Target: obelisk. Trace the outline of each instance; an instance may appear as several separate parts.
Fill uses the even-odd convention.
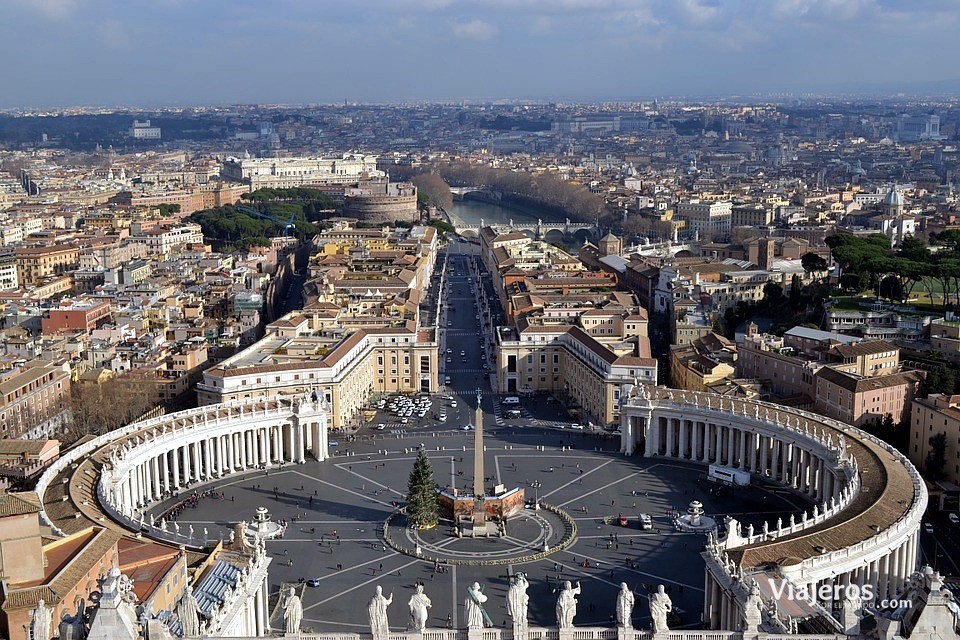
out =
[[[474,492],[474,498],[475,504],[473,518],[474,530],[485,527],[485,507],[484,503],[485,489],[484,462],[483,425],[481,403],[481,390],[477,388],[477,404],[475,415]]]

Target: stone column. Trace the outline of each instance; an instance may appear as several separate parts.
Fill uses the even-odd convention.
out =
[[[180,478],[180,463],[179,465],[180,452],[179,448],[174,448],[171,452],[172,473],[173,481],[173,489],[175,490],[179,488],[181,483]]]
[[[297,443],[295,451],[295,461],[299,463],[305,462],[305,448],[304,425],[300,423],[299,418],[294,428]]]
[[[193,480],[199,480],[202,478],[201,473],[200,452],[199,447],[199,443],[195,442],[190,445],[193,468]]]
[[[679,445],[678,458],[683,459],[687,457],[687,453],[688,437],[687,432],[690,425],[688,420],[682,419],[678,421],[679,431]]]
[[[185,445],[180,448],[182,475],[180,486],[184,486],[190,479],[190,468],[189,449],[189,445]]]
[[[161,456],[161,471],[163,486],[163,491],[165,495],[170,492],[170,477],[169,460],[168,458],[169,452],[165,451]]]
[[[275,432],[279,462],[285,462],[286,458],[285,459],[284,436],[285,432],[289,427],[288,423],[284,423],[275,427]]]
[[[723,427],[715,423],[710,426],[713,430],[714,441],[713,450],[713,462],[719,464],[723,464]]]
[[[739,429],[740,435],[740,459],[737,464],[737,468],[745,471],[749,471],[749,467],[747,465],[747,436],[750,435],[744,429]]]
[[[254,595],[252,605],[253,605],[255,621],[255,633],[257,637],[262,637],[264,634],[261,605],[260,604],[260,590]]]
[[[675,419],[670,417],[667,421],[666,447],[666,451],[665,455],[668,457],[673,457],[674,445],[674,425]]]
[[[141,466],[144,480],[144,502],[148,502],[154,499],[153,475],[152,464],[151,466],[152,459],[148,458]]]
[[[649,457],[654,456],[659,454],[660,429],[660,418],[655,418],[651,414],[649,418],[646,437],[644,445],[644,456]]]
[[[771,477],[775,482],[779,477],[779,463],[780,441],[775,437],[770,439],[772,449],[771,454],[772,461],[770,467]]]

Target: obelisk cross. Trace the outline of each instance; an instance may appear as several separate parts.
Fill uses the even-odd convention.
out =
[[[476,500],[481,500],[485,494],[484,483],[484,451],[483,430],[481,400],[481,392],[479,388],[477,390],[477,405],[475,415],[475,434],[474,475],[474,496]]]

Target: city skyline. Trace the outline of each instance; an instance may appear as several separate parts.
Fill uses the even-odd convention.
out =
[[[142,7],[110,0],[11,0],[0,30],[0,49],[12,61],[0,108],[127,105],[148,107],[201,104],[441,101],[465,99],[625,100],[672,96],[767,95],[781,93],[955,94],[960,82],[950,63],[960,51],[955,37],[960,7],[944,0],[809,0],[744,1],[494,0],[275,1],[266,9],[250,1],[161,0]]]

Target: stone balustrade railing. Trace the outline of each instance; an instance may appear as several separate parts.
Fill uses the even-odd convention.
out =
[[[266,399],[251,399],[193,408],[175,413],[158,416],[126,425],[118,429],[98,436],[65,452],[61,457],[48,467],[38,480],[35,490],[42,503],[44,494],[59,475],[69,467],[74,469],[93,453],[114,442],[124,442],[131,436],[142,433],[146,435],[160,426],[161,432],[154,437],[163,435],[171,439],[181,436],[185,429],[197,429],[237,417],[249,418],[252,414],[262,416],[288,414],[293,406],[292,401],[274,398]],[[61,538],[67,535],[49,517],[45,510],[41,508],[40,515],[42,522]],[[97,494],[102,506],[108,505],[98,485]],[[139,523],[134,523],[133,529],[139,529]],[[102,482],[102,477],[96,482],[99,486]],[[226,418],[220,414],[226,410]],[[62,481],[66,484],[70,480],[66,478]],[[128,517],[123,521],[131,521]]]
[[[808,441],[812,446],[807,450],[813,453],[820,453],[824,459],[834,464],[834,470],[841,474],[844,482],[838,498],[813,507],[809,514],[806,510],[798,517],[792,515],[790,523],[779,522],[770,526],[764,531],[743,534],[739,544],[752,544],[791,535],[816,526],[844,511],[859,494],[861,483],[856,460],[851,457],[845,458],[846,447],[842,441],[834,443],[829,435],[824,436],[822,426],[818,427],[811,414],[806,414],[791,421],[792,411],[776,409],[772,411],[752,400],[726,399],[710,394],[689,391],[667,390],[664,398],[652,397],[647,400],[659,407],[672,408],[678,411],[688,411],[691,406],[706,411],[719,411],[729,415],[737,415],[762,425],[776,424],[781,428],[793,433],[795,438]]]
[[[758,640],[847,640],[847,636],[834,634],[774,634],[761,632],[752,637],[738,631],[694,630],[671,630],[660,633],[644,630],[598,627],[577,627],[567,630],[552,628],[528,627],[526,640],[747,640],[751,638]],[[400,633],[391,632],[387,640],[513,640],[513,631],[497,628],[472,631],[460,629],[428,629],[421,633],[404,632]],[[367,633],[318,633],[300,632],[298,640],[371,640],[372,636]]]

